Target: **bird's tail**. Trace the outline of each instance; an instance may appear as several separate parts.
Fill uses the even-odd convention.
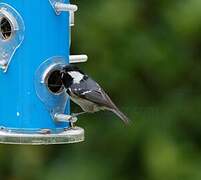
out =
[[[117,108],[115,109],[113,109],[112,112],[116,114],[126,125],[129,125],[130,121],[128,117],[122,112]]]

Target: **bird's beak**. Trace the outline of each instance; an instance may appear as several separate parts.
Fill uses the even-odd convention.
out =
[[[61,75],[61,79],[63,79],[65,75],[65,71],[63,70],[60,71]]]

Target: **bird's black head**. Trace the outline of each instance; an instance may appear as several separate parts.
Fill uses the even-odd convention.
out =
[[[68,73],[62,72],[61,72],[61,80],[65,88],[69,88],[73,83],[73,79]]]
[[[73,83],[80,83],[84,78],[85,80],[86,75],[77,67],[72,65],[67,65],[65,66],[64,66],[61,72],[61,76],[62,82],[65,87],[65,88],[69,88]]]
[[[70,87],[73,83],[73,78],[67,73],[69,72],[74,68],[70,66],[72,65],[68,65],[64,67],[63,67],[61,71],[61,79],[63,84],[66,89]]]

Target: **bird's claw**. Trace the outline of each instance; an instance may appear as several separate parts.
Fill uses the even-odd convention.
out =
[[[69,122],[74,123],[76,123],[78,119],[75,115],[75,114],[72,113],[70,119],[69,117]]]
[[[70,128],[73,128],[75,123],[76,123],[78,119],[77,118],[76,116],[73,116],[73,113],[69,119],[69,122]]]

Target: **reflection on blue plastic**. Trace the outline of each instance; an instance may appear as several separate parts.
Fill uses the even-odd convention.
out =
[[[51,72],[56,71],[54,70],[59,70],[65,65],[66,65],[67,60],[63,57],[51,57],[40,65],[40,66],[37,70],[35,76],[35,84],[36,92],[41,101],[42,101],[51,115],[54,120],[54,116],[57,112],[59,114],[63,114],[65,111],[66,105],[68,98],[67,94],[64,90],[57,94],[54,94],[48,89],[47,80]]]
[[[1,69],[5,72],[7,71],[9,64],[14,54],[17,49],[21,44],[24,38],[24,34],[25,28],[23,20],[19,13],[13,8],[9,5],[4,3],[0,3],[0,23],[3,19],[5,20],[6,19],[10,26],[10,32],[8,31],[4,33],[10,33],[10,37],[7,39],[3,38],[3,35],[1,31],[0,33],[0,69]],[[5,25],[5,22],[2,23],[1,26]]]

